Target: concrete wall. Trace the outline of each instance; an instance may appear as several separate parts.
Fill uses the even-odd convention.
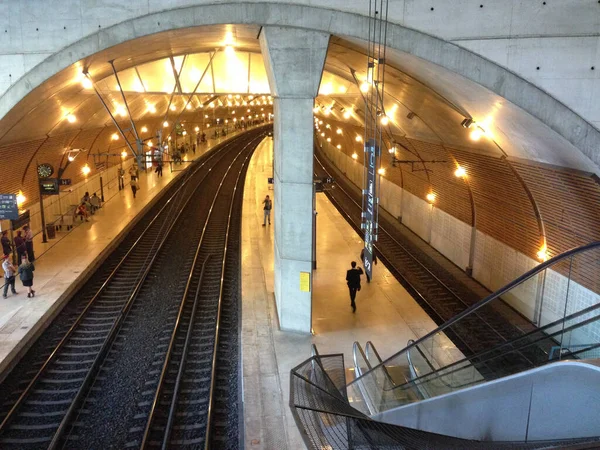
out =
[[[390,2],[389,21],[448,40],[492,60],[525,78],[565,103],[583,117],[600,127],[600,5],[592,0],[574,0],[550,1],[545,4],[528,0],[460,0],[451,2],[436,0],[424,3],[418,0],[395,0]],[[84,37],[122,21],[165,10],[215,2],[210,0],[132,0],[127,2],[86,0],[17,0],[0,4],[0,96],[13,83],[47,57]],[[329,0],[326,4],[329,9],[361,14],[367,14],[367,3],[358,1]],[[315,2],[308,0],[287,0],[289,4],[309,5]],[[260,0],[249,0],[256,4]]]

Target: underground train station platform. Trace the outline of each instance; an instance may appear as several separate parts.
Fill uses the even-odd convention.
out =
[[[347,362],[352,360],[352,343],[373,341],[382,357],[390,356],[400,345],[423,336],[435,328],[435,323],[381,263],[376,268],[370,284],[363,279],[362,289],[357,296],[357,311],[352,313],[345,276],[352,260],[360,261],[361,240],[324,194],[317,194],[318,227],[317,236],[317,266],[313,281],[313,334],[282,332],[279,327],[273,293],[273,225],[262,227],[262,202],[265,195],[274,196],[268,179],[272,173],[273,142],[267,137],[257,148],[250,162],[244,191],[242,261],[242,320],[241,339],[243,363],[244,426],[246,447],[252,449],[301,448],[303,444],[288,407],[289,371],[301,358],[308,357],[314,343],[323,354],[343,350]],[[27,299],[19,280],[16,286],[20,293],[0,303],[1,320],[0,331],[1,367],[3,374],[45,327],[64,303],[112,250],[120,235],[126,232],[137,215],[143,214],[156,196],[171,182],[183,173],[165,170],[162,179],[150,171],[140,175],[140,188],[134,201],[129,187],[115,194],[88,222],[76,223],[74,229],[40,253],[35,263],[35,298]],[[461,359],[462,353],[448,340],[439,350],[447,354],[447,362]],[[219,142],[210,141],[207,150]],[[43,249],[41,243],[36,242],[36,249]]]
[[[73,230],[63,230],[56,233],[57,237],[43,244],[41,232],[34,236],[35,263],[34,282],[35,298],[27,298],[27,289],[22,286],[18,278],[16,282],[17,295],[8,294],[8,298],[0,300],[0,374],[4,375],[16,357],[29,346],[41,330],[51,321],[55,314],[76,291],[103,259],[113,251],[121,235],[126,233],[138,216],[143,214],[167,185],[186,172],[180,170],[188,164],[184,163],[180,166],[175,165],[173,172],[165,165],[162,177],[158,177],[152,169],[140,174],[139,182],[140,187],[134,200],[129,184],[130,175],[126,173],[125,188],[120,191],[115,181],[105,191],[105,202],[97,212],[89,217],[89,223],[75,218]],[[199,146],[195,155],[190,152],[186,156],[186,162],[198,158],[219,143],[235,137],[238,133],[233,133],[227,138],[209,139],[206,145]]]

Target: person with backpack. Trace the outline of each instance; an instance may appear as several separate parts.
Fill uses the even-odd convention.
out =
[[[35,292],[32,287],[33,285],[33,279],[34,277],[33,272],[35,268],[32,262],[31,262],[25,257],[24,257],[21,264],[18,269],[18,272],[23,285],[23,286],[28,288],[28,292],[27,297],[31,298],[35,296]]]
[[[262,203],[263,203],[264,206],[263,211],[263,222],[262,227],[266,226],[267,218],[269,226],[271,224],[270,219],[270,215],[272,207],[272,202],[269,196],[270,195],[267,195]]]
[[[353,308],[353,314],[356,310],[355,300],[357,291],[360,291],[361,287],[361,283],[360,276],[364,273],[361,267],[356,267],[356,261],[351,261],[351,269],[347,271],[346,279],[349,290],[352,310]]]

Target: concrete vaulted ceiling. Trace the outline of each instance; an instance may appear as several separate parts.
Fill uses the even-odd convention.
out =
[[[525,159],[588,172],[597,172],[597,166],[571,143],[523,110],[479,85],[443,68],[403,52],[388,49],[387,60],[385,109],[391,120],[390,133],[494,155],[502,153],[510,157]],[[253,70],[262,59],[257,37],[261,27],[250,25],[214,25],[162,32],[125,42],[83,59],[50,78],[20,102],[0,122],[0,146],[67,132],[74,129],[86,129],[111,126],[111,120],[93,91],[81,87],[81,72],[87,69],[109,103],[122,104],[120,93],[114,86],[111,65],[107,62],[112,60],[125,86],[129,73],[138,68],[141,78],[149,79],[148,68],[155,61],[176,57],[175,64],[181,64],[181,55],[204,54],[204,61],[217,49],[223,49],[225,35],[233,36],[236,51],[255,55]],[[342,108],[354,111],[351,121],[360,126],[363,121],[363,100],[356,82],[366,78],[365,42],[354,38],[332,37],[317,103],[331,108],[332,119],[344,121]],[[150,120],[147,103],[156,105],[156,118],[167,113],[171,92],[160,93],[145,87],[146,92],[131,92],[125,89],[134,121]],[[469,140],[469,131],[459,125],[466,116],[483,125],[492,139]],[[208,101],[220,92],[208,92],[203,84],[192,102],[198,105]],[[70,112],[77,116],[76,124],[69,123],[64,119]],[[166,70],[164,85],[173,83],[173,75]],[[220,77],[212,68],[207,77]],[[181,103],[188,98],[177,92]],[[192,116],[185,111],[181,118]],[[410,119],[408,113],[415,113]]]

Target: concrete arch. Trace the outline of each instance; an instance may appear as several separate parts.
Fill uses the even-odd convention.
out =
[[[220,24],[242,24],[286,26],[325,32],[335,35],[364,40],[368,38],[368,18],[362,15],[320,7],[279,3],[230,2],[217,4],[208,4],[169,9],[130,19],[85,37],[50,56],[36,66],[10,87],[0,99],[0,117],[4,117],[19,101],[53,75],[82,59],[118,44],[155,33],[198,26]],[[566,106],[539,88],[506,69],[472,52],[454,44],[413,29],[389,23],[387,45],[391,48],[417,57],[457,74],[503,97],[524,110],[558,133],[593,161],[600,166],[600,131]]]

